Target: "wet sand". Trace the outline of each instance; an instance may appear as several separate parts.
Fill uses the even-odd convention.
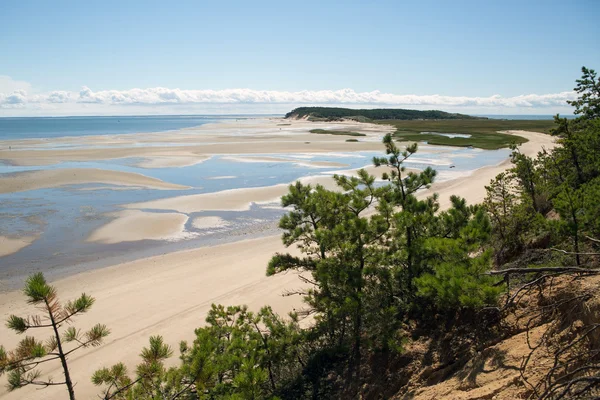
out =
[[[28,246],[32,243],[37,239],[37,235],[31,235],[27,236],[16,237],[6,236],[0,236],[0,257],[14,253]]]
[[[87,168],[73,168],[69,169],[41,170],[20,172],[0,175],[0,193],[7,193],[22,192],[35,189],[59,187],[68,185],[92,183],[96,183],[120,186],[137,187],[168,190],[187,189],[190,187],[162,181],[158,179],[135,173]]]
[[[76,320],[77,328],[87,328],[98,322],[107,324],[112,332],[104,346],[77,352],[69,359],[79,398],[94,398],[100,391],[90,383],[90,376],[96,369],[122,361],[132,370],[139,359],[138,354],[151,335],[163,335],[166,341],[176,349],[180,340],[194,340],[194,328],[202,325],[211,303],[234,304],[247,304],[255,310],[264,305],[270,305],[281,314],[301,305],[300,297],[281,297],[282,291],[299,288],[301,284],[296,275],[292,273],[266,278],[265,272],[268,261],[275,252],[285,251],[278,235],[259,239],[171,253],[77,274],[54,282],[62,299],[71,299],[85,291],[97,300],[91,311]],[[167,211],[190,212],[202,210],[247,209],[250,203],[274,201],[287,191],[287,184],[261,188],[239,189],[213,194],[182,196],[149,202],[128,205],[128,211],[135,211],[137,216],[144,216],[143,208],[154,208]],[[509,167],[509,163],[505,162],[497,166],[478,169],[468,176],[434,185],[431,190],[422,192],[421,196],[437,191],[443,208],[448,206],[449,195],[455,194],[466,198],[469,203],[479,202],[485,192],[483,188],[493,176]],[[0,294],[0,309],[3,315],[32,313],[33,309],[26,304],[20,290]],[[545,134],[519,133],[531,139],[520,150],[532,156],[543,147],[551,147],[553,139]],[[7,394],[2,387],[0,394],[1,399],[32,399],[40,397],[40,392],[31,387]],[[19,338],[1,324],[0,333],[4,345],[12,349]],[[51,387],[41,392],[44,398],[53,399],[63,398],[65,394],[63,387]],[[318,146],[325,151],[345,151],[343,142],[321,142]],[[267,149],[245,144],[246,153],[270,153]],[[284,146],[275,143],[272,148],[278,148],[283,152],[300,151],[289,143]],[[333,178],[325,176],[314,179],[331,187]],[[56,377],[60,377],[60,367],[57,363],[50,372]],[[108,237],[118,233],[114,226],[103,234]],[[381,150],[381,144],[373,142],[373,149]],[[236,154],[245,153],[238,147]],[[177,363],[177,353],[172,360]]]
[[[0,159],[5,160],[10,164],[19,166],[50,165],[68,161],[90,161],[136,157],[159,160],[145,165],[153,167],[167,164],[171,166],[182,165],[194,161],[198,156],[200,161],[210,155],[219,154],[275,154],[305,152],[325,152],[381,150],[380,138],[386,133],[394,130],[392,126],[349,122],[315,123],[304,121],[290,121],[291,126],[279,127],[281,119],[276,118],[267,120],[251,120],[235,123],[208,124],[175,132],[60,138],[49,140],[33,140],[5,141],[0,152]],[[333,127],[340,129],[350,129],[368,135],[359,142],[345,142],[346,137],[328,135],[310,134],[309,130],[317,128],[328,129]],[[73,147],[61,148],[51,147],[66,143]]]
[[[207,229],[222,228],[228,226],[229,224],[227,221],[219,217],[213,216],[206,217],[198,217],[194,219],[192,223],[195,229]]]
[[[211,156],[203,156],[199,155],[193,156],[184,156],[177,155],[173,156],[160,156],[149,158],[144,159],[135,165],[142,168],[150,168],[148,169],[157,168],[180,167],[190,166],[198,164],[208,160]]]

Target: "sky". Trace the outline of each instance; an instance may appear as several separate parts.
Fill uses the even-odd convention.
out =
[[[573,88],[583,66],[600,69],[600,0],[406,1],[237,1],[233,0],[121,1],[0,0],[0,116],[282,113],[302,104],[373,108],[386,107],[441,110],[479,114],[572,114],[565,101],[574,98]]]

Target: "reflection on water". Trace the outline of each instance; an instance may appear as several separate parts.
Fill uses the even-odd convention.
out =
[[[470,138],[471,136],[470,134],[452,133],[429,132],[419,132],[422,134],[429,134],[447,137],[450,138]]]

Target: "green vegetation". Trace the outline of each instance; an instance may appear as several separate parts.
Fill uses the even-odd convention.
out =
[[[366,136],[366,134],[356,132],[346,131],[333,130],[317,129],[314,129],[310,130],[310,133],[319,134],[342,135],[340,136]]]
[[[471,365],[474,375],[483,372],[480,355],[511,335],[528,344],[520,366],[505,366],[520,371],[519,382],[507,383],[520,389],[519,398],[556,399],[595,399],[600,393],[600,324],[597,279],[587,279],[600,273],[600,90],[595,71],[584,68],[576,90],[581,97],[572,103],[581,117],[571,121],[557,116],[552,134],[557,136],[557,147],[530,158],[512,145],[512,168],[496,177],[486,188],[487,195],[482,205],[468,205],[464,199],[452,195],[450,208],[441,211],[437,195],[416,196],[435,181],[436,171],[406,172],[403,164],[419,150],[416,142],[401,151],[389,133],[383,140],[386,156],[373,159],[374,166],[386,166],[382,186],[363,169],[356,177],[334,176],[339,191],[295,182],[281,203],[290,211],[279,220],[284,245],[297,247],[301,253],[275,253],[267,267],[267,276],[296,271],[307,288],[296,293],[304,298],[304,308],[283,318],[267,307],[254,314],[244,306],[213,305],[202,328],[196,329],[194,342],[180,344],[180,364],[166,369],[164,363],[174,352],[160,337],[152,337],[132,377],[122,363],[96,371],[91,381],[103,388],[103,399],[247,399],[410,398],[418,388],[404,386],[411,378],[426,385],[448,379],[461,368]],[[11,355],[0,349],[0,371],[10,370],[9,384],[20,387],[27,363],[50,353],[60,338],[73,338],[77,331],[68,329],[65,335],[43,344],[29,338]],[[33,303],[45,305],[52,318],[56,293],[36,274],[28,281],[25,292]],[[64,307],[61,316],[88,309],[92,302],[83,294],[81,299]],[[20,332],[40,322],[11,316],[9,326]],[[106,328],[94,328],[86,337],[101,340]],[[486,358],[494,370],[504,368],[502,358]],[[405,351],[411,343],[418,343],[418,350]],[[310,323],[300,326],[301,319],[311,316]],[[467,381],[460,377],[461,391]]]
[[[82,348],[99,346],[110,332],[105,325],[97,324],[86,332],[82,332],[71,325],[60,334],[59,330],[62,326],[70,324],[76,315],[87,312],[94,303],[94,299],[84,293],[77,299],[61,306],[55,288],[47,284],[42,273],[36,273],[27,279],[23,292],[28,298],[27,302],[42,311],[44,315],[23,317],[12,315],[7,319],[7,326],[19,334],[38,329],[52,328],[52,335],[47,341],[41,341],[33,336],[27,336],[20,342],[15,350],[7,353],[4,348],[0,345],[0,375],[8,371],[8,387],[10,391],[29,385],[44,387],[55,385],[65,385],[68,391],[69,399],[75,400],[74,383],[71,379],[67,359],[70,354]],[[60,360],[65,381],[55,381],[50,377],[43,379],[42,374],[38,367],[44,363]]]
[[[461,114],[452,114],[439,111],[426,111],[391,109],[357,110],[341,108],[309,107],[300,107],[286,114],[286,118],[308,117],[312,121],[328,121],[344,119],[351,119],[361,122],[370,122],[396,126],[395,138],[400,141],[426,142],[433,145],[438,145],[468,147],[475,147],[488,150],[504,148],[524,143],[528,140],[520,136],[500,133],[500,131],[521,130],[548,133],[554,128],[554,120],[506,120],[479,118]],[[357,136],[365,136],[358,133],[353,132],[312,129],[311,133]],[[470,135],[470,137],[447,137],[442,134],[457,134]]]
[[[355,139],[346,139],[346,142],[359,142],[359,140]]]
[[[474,147],[489,150],[511,147],[509,146],[513,144],[521,144],[529,141],[525,138],[517,135],[500,134],[502,133],[488,134],[484,133],[480,134],[472,134],[469,138],[457,137],[450,137],[433,133],[411,133],[396,131],[394,138],[399,141],[413,141],[420,142],[425,141],[429,144],[434,145],[454,146],[463,147]]]
[[[548,120],[510,120],[478,119],[476,120],[454,120],[432,121],[402,121],[398,120],[386,121],[376,121],[379,123],[396,126],[394,137],[401,141],[427,141],[427,144],[465,147],[470,146],[485,149],[496,149],[509,147],[513,144],[522,144],[528,140],[519,136],[499,133],[499,131],[522,130],[546,133],[550,133],[554,126],[554,121]],[[440,133],[453,134],[457,133],[471,135],[469,138],[456,137],[452,138],[438,134]]]
[[[355,109],[328,107],[299,107],[286,114],[285,118],[308,118],[311,120],[322,120],[331,121],[343,119],[353,119],[363,123],[369,120],[414,120],[423,119],[427,120],[446,119],[481,119],[481,118],[455,113],[449,113],[437,110],[424,111],[403,109]]]

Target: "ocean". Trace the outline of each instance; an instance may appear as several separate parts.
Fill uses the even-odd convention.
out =
[[[119,134],[138,133],[162,132],[194,127],[210,123],[226,120],[244,119],[251,116],[245,115],[229,115],[225,116],[205,115],[163,115],[159,116],[92,116],[70,117],[10,117],[0,118],[0,140],[38,139],[47,138]]]
[[[162,132],[194,127],[219,121],[262,117],[282,117],[282,115],[161,115],[159,116],[90,116],[68,117],[6,117],[0,118],[0,140],[38,139],[47,138],[138,133]],[[526,119],[530,120],[553,119],[553,115],[479,115],[494,119]]]

